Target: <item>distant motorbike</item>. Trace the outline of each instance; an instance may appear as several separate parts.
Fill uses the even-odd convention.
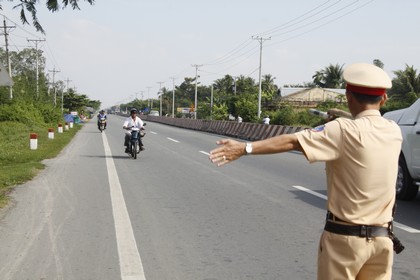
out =
[[[133,127],[129,130],[131,130],[131,135],[128,148],[129,152],[129,155],[135,159],[137,159],[137,155],[141,152],[140,145],[139,139],[145,136],[145,129],[143,128],[140,129],[135,127]]]
[[[99,119],[99,127],[98,127],[102,134],[103,130],[105,130],[106,118],[102,117]]]

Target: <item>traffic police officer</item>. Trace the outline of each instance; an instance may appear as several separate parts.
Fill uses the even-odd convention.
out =
[[[318,255],[318,280],[339,279],[355,279],[359,280],[391,279],[393,258],[392,225],[393,208],[395,201],[395,185],[402,139],[400,129],[394,122],[381,117],[379,110],[387,99],[386,90],[392,86],[390,78],[381,68],[365,63],[356,63],[345,68],[343,75],[346,85],[346,96],[349,110],[354,119],[338,118],[319,127],[298,132],[294,134],[286,134],[263,140],[245,144],[234,140],[221,140],[216,143],[221,146],[210,152],[209,159],[219,167],[247,154],[269,154],[297,150],[302,152],[309,162],[326,161],[326,168],[328,200],[327,205],[327,221],[320,240]]]

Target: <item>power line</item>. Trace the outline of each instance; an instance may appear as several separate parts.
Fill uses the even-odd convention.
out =
[[[345,6],[341,6],[320,18],[316,18],[316,17],[338,5],[343,0],[336,1],[331,3],[331,0],[328,0],[297,17],[285,23],[258,34],[259,36],[268,35],[272,35],[273,39],[277,37],[291,33],[295,33],[307,27],[347,10],[359,2],[359,0],[353,1]],[[207,66],[213,66],[221,64],[227,64],[250,53],[250,55],[224,69],[224,70],[228,70],[245,61],[249,58],[256,52],[255,49],[249,49],[244,52],[240,52],[249,44],[244,45],[249,41],[246,41],[220,58],[205,64]],[[327,23],[319,24],[308,31],[303,32],[296,35],[292,35],[287,38],[281,38],[274,40],[272,44],[268,44],[265,46],[269,47],[278,43],[279,42],[284,42],[306,34],[322,27],[347,15],[365,6],[374,1],[375,0],[371,0],[329,21]],[[315,19],[308,23],[309,19]],[[278,32],[283,31],[282,34]]]
[[[376,0],[371,0],[366,3],[351,10],[343,14],[328,21],[314,27],[304,32],[298,34],[281,40],[273,41],[273,43],[272,44],[268,44],[267,47],[281,43],[285,42],[304,35],[309,33],[322,27],[340,19],[347,15],[352,13],[360,9],[374,1]],[[350,3],[352,4],[345,6],[348,7],[354,3]]]
[[[316,15],[328,9],[332,6],[337,4],[342,1],[340,0],[336,2],[324,9],[319,12],[315,13],[315,14],[305,18],[301,19],[303,17],[317,10],[325,5],[332,0],[329,0],[304,13],[303,14],[288,21],[287,22],[275,27],[263,32],[256,34],[256,36],[261,36],[268,35],[272,34],[278,30],[281,30],[289,26],[291,26],[296,25],[296,24]],[[296,23],[292,23],[296,21],[298,22]]]

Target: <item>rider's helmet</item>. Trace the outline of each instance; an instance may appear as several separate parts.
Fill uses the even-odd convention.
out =
[[[104,112],[104,110],[102,110],[99,112],[103,114]]]
[[[130,114],[135,113],[137,113],[137,109],[136,108],[131,108],[130,113]]]

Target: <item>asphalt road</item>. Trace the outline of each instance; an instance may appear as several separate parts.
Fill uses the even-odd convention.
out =
[[[74,139],[57,158],[45,161],[47,168],[32,181],[17,187],[10,206],[0,212],[0,279],[113,279],[145,279],[149,280],[176,279],[184,280],[247,279],[316,279],[316,249],[325,218],[325,190],[324,163],[309,164],[300,153],[292,153],[264,156],[249,156],[223,167],[215,167],[208,159],[208,152],[215,147],[218,136],[149,122],[144,142],[146,149],[136,161],[124,154],[123,143],[122,117],[110,115],[107,130],[101,134],[96,128],[94,122],[87,123]],[[403,242],[407,249],[395,257],[393,279],[420,279],[420,196],[414,202],[398,202],[396,234]]]

